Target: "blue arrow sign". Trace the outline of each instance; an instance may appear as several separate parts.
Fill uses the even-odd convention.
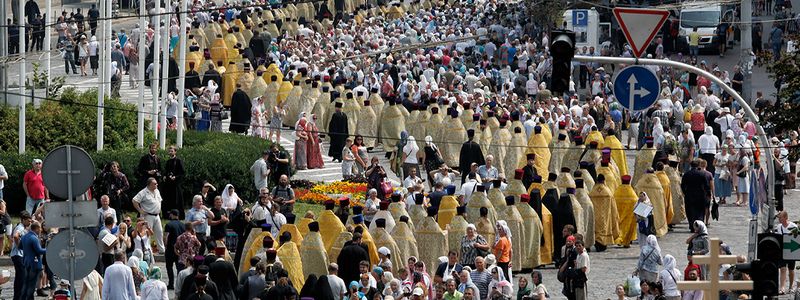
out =
[[[634,111],[639,111],[647,109],[655,103],[658,99],[660,87],[660,83],[656,74],[648,68],[641,66],[630,66],[621,70],[615,74],[613,82],[614,86],[614,94],[618,102],[624,107],[629,110],[632,106]]]

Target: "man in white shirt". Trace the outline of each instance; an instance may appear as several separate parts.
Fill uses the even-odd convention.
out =
[[[262,152],[262,157],[255,161],[249,170],[252,172],[254,180],[254,184],[257,190],[267,187],[268,181],[269,169],[266,161],[269,156],[270,152],[266,150]]]
[[[795,262],[793,261],[785,260],[781,262],[779,282],[780,291],[783,291],[792,289],[792,284],[794,283],[795,273]],[[789,221],[788,213],[784,210],[777,214],[778,221],[778,226],[776,226],[775,232],[780,234],[785,235],[793,234],[793,231],[796,231],[798,227],[794,222]],[[784,284],[788,270],[789,277],[789,289],[786,289]]]
[[[113,217],[114,224],[118,224],[118,221],[115,209],[110,207],[110,200],[107,195],[103,195],[100,199],[101,207],[97,209],[98,227],[104,226],[104,222],[105,216],[109,216]]]
[[[575,242],[575,249],[578,254],[576,259],[575,264],[576,271],[583,272],[588,280],[588,275],[590,271],[590,259],[587,252],[586,253],[584,243],[581,239]],[[583,287],[575,287],[575,300],[584,300],[588,299],[586,286],[588,282],[583,282]]]
[[[158,189],[157,188],[158,184],[155,178],[149,178],[147,181],[147,186],[138,193],[133,199],[133,206],[150,225],[154,232],[159,252],[164,253],[165,249],[163,238],[163,228],[160,216],[162,198]]]
[[[462,184],[461,190],[459,194],[463,196],[465,206],[471,197],[472,193],[476,191],[484,192],[482,186],[477,181],[474,173],[470,173],[468,176],[468,179],[466,183]]]
[[[724,107],[726,108],[722,108],[722,114],[714,120],[720,127],[720,131],[723,133],[727,132],[728,129],[731,129],[731,124],[735,124],[733,123],[736,122],[735,117],[731,115],[731,111],[729,107]]]
[[[417,176],[416,168],[409,168],[409,176],[406,177],[403,182],[403,186],[407,188],[409,188],[417,184],[422,184],[422,181],[423,182],[421,178]]]
[[[134,281],[131,268],[125,265],[126,257],[125,252],[117,252],[115,255],[115,263],[108,267],[105,271],[104,282],[102,290],[103,300],[133,300],[137,299],[134,285]]]
[[[340,300],[344,299],[347,289],[343,280],[338,276],[338,272],[339,266],[335,263],[331,263],[328,267],[328,282],[330,286],[333,295],[335,300]]]
[[[704,134],[699,137],[698,142],[700,157],[705,160],[708,164],[707,170],[713,174],[715,170],[713,164],[715,156],[718,150],[720,145],[719,138],[713,135],[713,128],[710,126],[705,126]]]

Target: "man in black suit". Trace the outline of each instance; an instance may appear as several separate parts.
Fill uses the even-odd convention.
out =
[[[685,197],[687,221],[690,227],[690,231],[693,231],[692,226],[695,220],[704,220],[705,213],[705,209],[708,205],[709,200],[706,196],[710,190],[709,182],[706,178],[705,171],[700,168],[699,159],[694,159],[690,164],[690,170],[684,173],[681,180],[681,189]]]
[[[465,182],[466,176],[471,172],[471,163],[477,163],[477,165],[485,165],[484,157],[479,144],[473,141],[475,133],[474,129],[468,129],[467,134],[468,140],[463,144],[460,151],[459,162],[459,170],[461,174],[462,183]]]

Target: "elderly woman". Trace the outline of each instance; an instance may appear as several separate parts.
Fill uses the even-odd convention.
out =
[[[505,220],[498,220],[496,223],[496,230],[497,234],[493,248],[493,253],[497,258],[497,266],[501,268],[504,274],[508,274],[510,277],[510,266],[512,254],[511,232]]]
[[[639,259],[636,272],[641,279],[652,282],[656,281],[658,278],[659,266],[663,265],[663,262],[661,254],[661,249],[655,235],[648,235],[645,244],[641,246]]]
[[[466,234],[461,238],[460,259],[460,263],[464,266],[475,267],[475,258],[478,256],[485,256],[489,251],[490,246],[484,237],[477,233],[476,226],[473,224],[467,224]]]
[[[678,289],[677,282],[683,279],[680,272],[676,267],[676,260],[673,256],[668,254],[664,258],[664,270],[661,271],[659,275],[661,284],[663,288],[663,292],[666,300],[681,300],[681,291]]]

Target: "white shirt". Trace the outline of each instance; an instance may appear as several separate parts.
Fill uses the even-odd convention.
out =
[[[5,176],[7,177],[8,175],[4,166],[0,164],[0,176]],[[0,189],[1,191],[4,187],[4,180],[0,179]]]
[[[146,187],[133,197],[133,202],[138,203],[140,207],[145,213],[152,214],[159,214],[161,211],[161,206],[162,198],[158,189],[151,191]]]
[[[703,134],[698,140],[699,149],[701,154],[716,154],[717,148],[719,147],[720,143],[718,138],[712,134]]]
[[[590,271],[590,259],[587,252],[586,251],[582,252],[584,253],[578,254],[576,261],[576,268],[579,269],[586,267],[586,269],[585,274],[588,275]]]
[[[250,169],[253,175],[256,191],[267,187],[267,181],[268,167],[266,162],[262,157],[254,162]]]
[[[101,207],[97,209],[97,214],[99,222],[99,224],[98,224],[100,227],[104,226],[104,222],[105,218],[106,215],[110,215],[114,219],[114,223],[117,224],[118,221],[117,218],[115,209],[110,207],[109,206],[107,210],[105,210]]]
[[[676,281],[682,280],[682,274],[679,272],[674,272],[675,270],[671,273],[667,269],[660,271],[660,279],[663,289],[665,296],[670,297],[681,296],[680,290],[678,288]]]
[[[735,121],[735,117],[729,114],[725,114],[725,115],[719,117],[715,119],[715,123],[719,124],[721,132],[724,133],[729,129],[731,128],[731,126]]]
[[[462,185],[461,190],[459,194],[463,195],[464,196],[465,204],[469,201],[473,192],[477,191],[476,186],[478,184],[477,181],[473,180],[467,180],[469,181],[463,184]]]
[[[141,291],[141,295],[140,300],[169,300],[168,295],[166,283],[160,280],[153,280],[151,279],[142,284]]]
[[[270,224],[272,225],[271,230],[271,234],[274,236],[278,236],[281,227],[286,224],[287,221],[284,215],[278,212],[276,212],[274,216],[267,215],[265,219],[266,223]]]
[[[191,274],[192,274],[194,270],[192,266],[187,266],[187,267],[179,272],[175,280],[175,287],[174,291],[175,295],[180,295],[181,291],[181,288],[185,279],[186,278]]]
[[[344,282],[341,278],[336,275],[328,274],[328,280],[334,299],[341,300],[345,299],[343,295],[347,292],[347,288]]]
[[[404,179],[403,184],[404,187],[409,188],[419,183],[421,183],[421,178],[419,177],[413,177],[409,176]]]
[[[117,261],[105,270],[104,283],[102,291],[102,300],[136,300],[137,298],[134,285],[134,281],[131,268],[119,261]]]

